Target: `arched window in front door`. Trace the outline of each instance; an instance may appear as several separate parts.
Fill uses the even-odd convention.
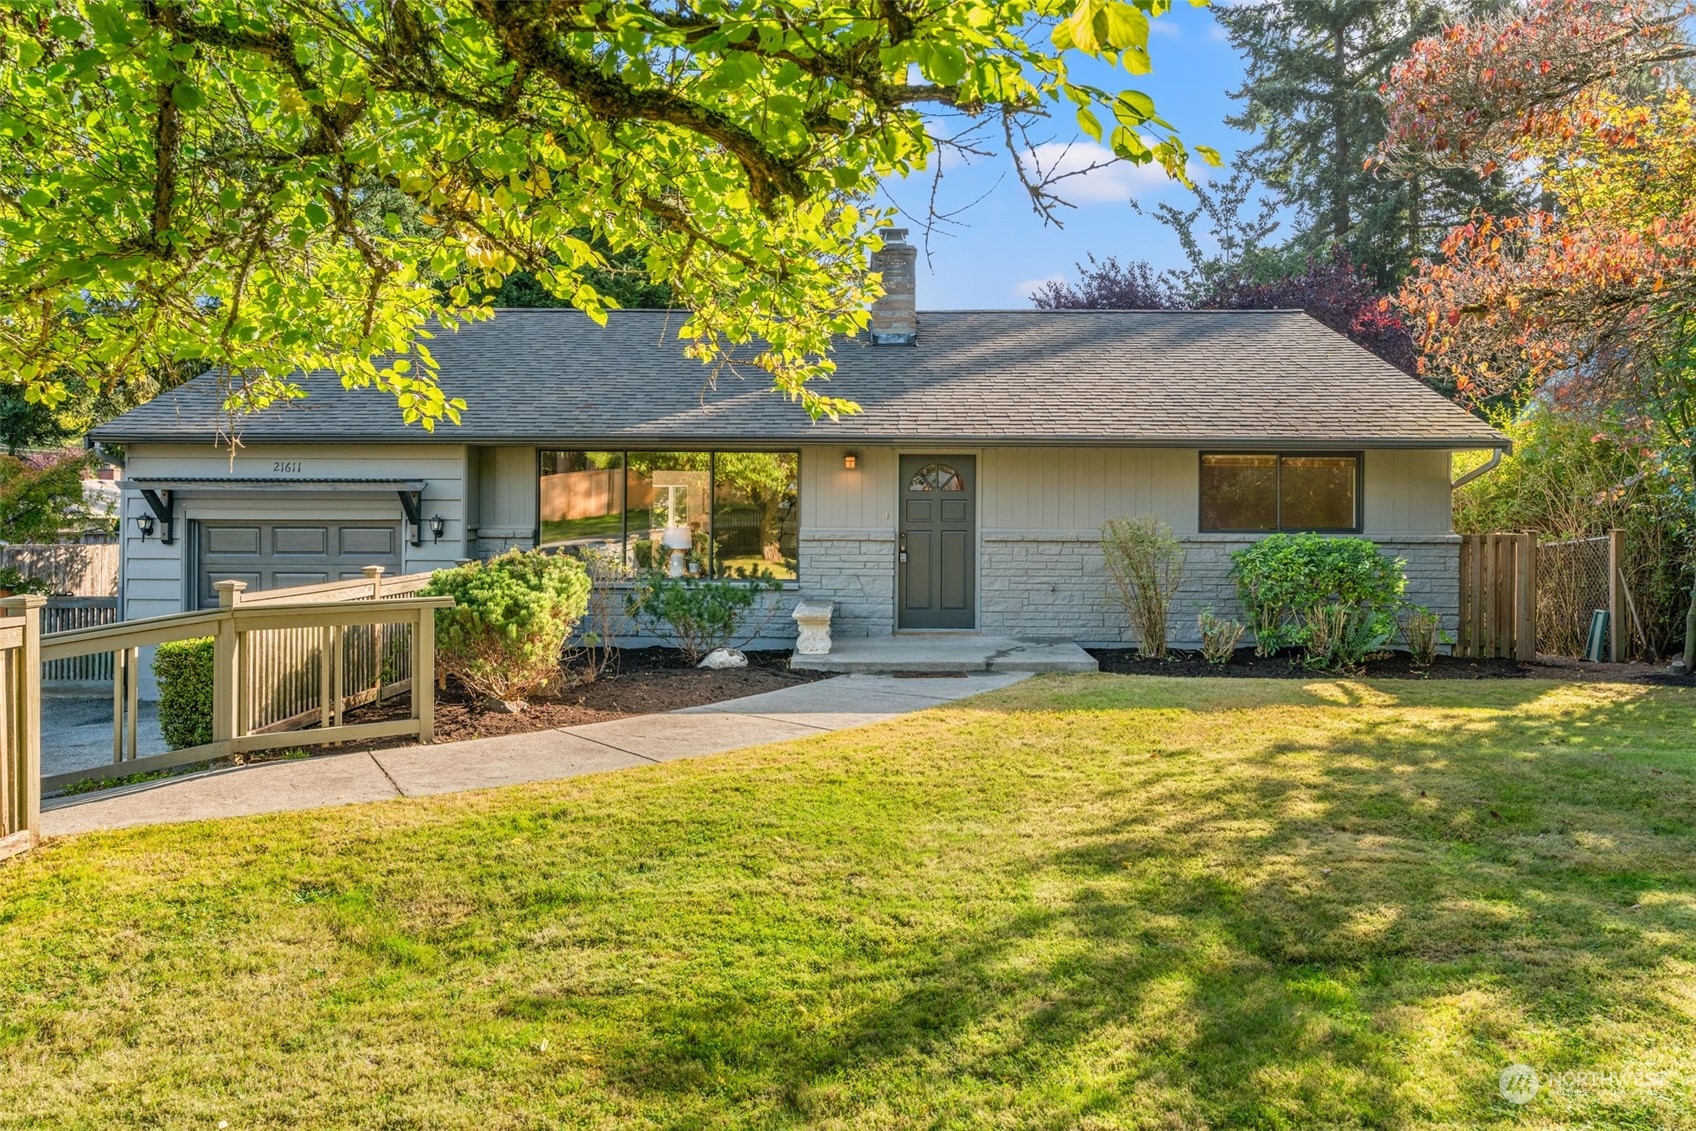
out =
[[[950,491],[964,491],[965,487],[963,479],[954,468],[942,463],[933,463],[922,466],[911,478],[908,487],[909,492]]]

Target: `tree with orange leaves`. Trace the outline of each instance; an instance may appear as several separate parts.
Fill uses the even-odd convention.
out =
[[[1680,483],[1696,530],[1696,103],[1668,66],[1696,55],[1682,28],[1691,8],[1672,10],[1578,0],[1536,0],[1526,8],[1454,28],[1417,46],[1384,88],[1390,131],[1378,161],[1391,171],[1459,164],[1485,172],[1506,169],[1535,183],[1541,207],[1506,219],[1479,218],[1452,231],[1435,259],[1419,263],[1397,300],[1412,322],[1424,369],[1474,397],[1534,391],[1603,408],[1644,431],[1660,470]],[[1696,660],[1696,595],[1693,589],[1686,624],[1685,657]]]

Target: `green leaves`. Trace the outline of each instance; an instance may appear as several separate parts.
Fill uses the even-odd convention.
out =
[[[1125,48],[1133,48],[1146,51],[1149,30],[1148,17],[1141,9],[1119,0],[1082,0],[1067,19],[1056,25],[1052,33],[1052,41],[1058,50],[1078,50],[1086,53],[1097,54]]]
[[[299,398],[294,372],[316,368],[394,397],[400,421],[427,429],[480,411],[443,388],[423,338],[490,314],[482,298],[520,269],[598,321],[615,306],[595,282],[608,261],[632,256],[688,310],[687,348],[707,369],[764,370],[776,390],[816,417],[855,411],[852,402],[819,392],[834,336],[857,332],[875,292],[864,271],[885,212],[864,207],[882,180],[921,168],[933,151],[925,116],[940,107],[1016,117],[1067,105],[1083,132],[1137,161],[1159,160],[1181,173],[1185,150],[1147,97],[1073,84],[1067,52],[1146,70],[1149,19],[1166,1],[1081,0],[1054,32],[1054,50],[1023,33],[1055,12],[1051,0],[964,0],[908,13],[863,0],[799,6],[791,0],[700,0],[675,20],[636,0],[599,0],[579,8],[418,6],[304,5],[282,8],[238,0],[155,6],[118,0],[0,0],[0,246],[0,348],[8,380],[47,399],[64,381],[141,387],[153,374],[191,363],[220,373],[234,415]]]

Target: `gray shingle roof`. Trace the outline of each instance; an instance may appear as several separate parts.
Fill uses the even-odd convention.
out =
[[[508,310],[432,341],[445,390],[469,403],[462,425],[428,433],[402,426],[392,397],[373,390],[347,392],[328,374],[306,376],[310,399],[263,412],[240,424],[244,441],[501,442],[602,446],[725,443],[926,441],[1184,446],[1297,446],[1492,447],[1507,441],[1485,423],[1301,312],[967,311],[921,312],[918,345],[876,347],[859,338],[839,343],[836,377],[823,389],[861,404],[859,415],[814,423],[753,367],[721,374],[714,389],[706,385],[709,369],[683,356],[676,334],[681,312],[614,311],[604,329],[570,310]],[[205,375],[96,430],[96,439],[117,442],[200,440],[213,438],[220,424],[215,383]]]

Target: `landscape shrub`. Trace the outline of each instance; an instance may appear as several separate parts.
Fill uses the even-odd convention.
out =
[[[152,666],[159,690],[158,716],[162,735],[173,750],[202,745],[213,741],[214,639],[209,637],[161,643],[156,648]]]
[[[1380,650],[1391,639],[1393,628],[1388,630],[1368,605],[1332,603],[1312,606],[1301,618],[1300,627],[1305,649],[1302,664],[1312,669],[1331,672],[1345,672],[1357,670],[1372,653]]]
[[[1439,645],[1445,641],[1445,635],[1441,629],[1441,616],[1421,606],[1410,606],[1403,615],[1401,622],[1403,637],[1414,664],[1424,669],[1433,665],[1437,656]]]
[[[50,595],[52,587],[45,579],[28,577],[15,566],[0,567],[0,597],[20,595]]]
[[[437,611],[437,656],[444,669],[474,693],[505,702],[521,701],[554,685],[559,677],[562,650],[587,608],[590,583],[584,564],[574,558],[535,550],[514,550],[489,560],[435,572],[421,595],[454,597],[455,607]]]
[[[1204,658],[1209,664],[1222,665],[1231,660],[1246,630],[1246,626],[1239,621],[1217,617],[1209,608],[1198,615],[1198,623],[1201,639],[1201,650]]]
[[[744,643],[758,635],[776,612],[775,602],[758,621],[748,619],[760,601],[760,593],[781,590],[781,583],[767,571],[747,571],[728,579],[671,578],[665,571],[653,570],[638,574],[625,606],[630,617],[641,620],[650,633],[681,651],[688,662],[697,663],[714,649]]]
[[[1126,518],[1109,519],[1102,527],[1101,538],[1106,567],[1116,589],[1108,598],[1125,610],[1142,656],[1163,660],[1167,652],[1167,628],[1170,609],[1183,577],[1185,555],[1181,544],[1167,524],[1151,514]]]
[[[618,586],[631,581],[636,574],[619,552],[602,547],[580,547],[575,553],[585,567],[590,583],[586,612],[578,634],[582,649],[574,656],[573,677],[580,683],[592,683],[616,663],[619,652],[617,633],[624,619],[624,602]]]
[[[1274,534],[1234,553],[1231,574],[1257,640],[1256,654],[1269,655],[1288,645],[1307,645],[1316,621],[1312,611],[1319,607],[1338,605],[1360,610],[1360,633],[1389,640],[1394,635],[1406,585],[1405,561],[1384,556],[1372,542],[1361,538],[1324,536],[1316,534]]]

